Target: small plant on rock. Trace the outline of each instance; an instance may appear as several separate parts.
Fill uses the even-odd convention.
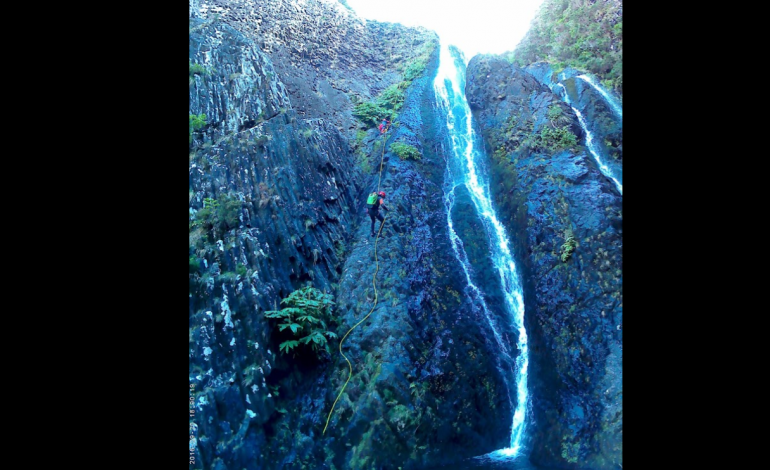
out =
[[[301,345],[309,346],[317,355],[323,350],[330,354],[327,338],[336,338],[337,336],[334,332],[330,331],[327,322],[332,322],[331,309],[334,304],[332,296],[310,286],[306,286],[293,292],[287,297],[281,300],[281,305],[287,306],[279,310],[265,311],[265,317],[279,320],[278,327],[281,332],[287,330],[291,332],[293,338],[279,343],[279,350],[284,354]]]
[[[193,133],[194,132],[206,126],[207,122],[205,113],[198,114],[200,115],[190,114],[189,117],[189,142],[192,143]]]
[[[561,261],[566,263],[571,256],[577,245],[576,240],[570,231],[567,231],[565,243],[561,247]]]
[[[234,197],[227,195],[222,195],[218,199],[208,198],[204,198],[204,207],[197,211],[195,218],[191,225],[191,230],[197,227],[201,227],[206,231],[217,229],[223,232],[236,227],[239,221],[239,216],[242,205],[241,201]]]

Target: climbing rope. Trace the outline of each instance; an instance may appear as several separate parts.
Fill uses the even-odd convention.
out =
[[[377,304],[378,298],[376,286],[376,278],[379,268],[377,253],[377,243],[387,215],[384,215],[383,219],[380,225],[375,241],[374,253],[375,255],[376,269],[372,281],[374,289],[374,304],[368,314],[352,327],[347,332],[340,341],[338,349],[349,365],[349,375],[346,381],[334,402],[328,416],[322,435],[324,435],[328,425],[329,421],[337,402],[341,396],[349,381],[352,376],[352,364],[342,351],[342,344],[350,333],[359,325],[365,321],[372,313]],[[389,135],[386,135],[383,145],[377,190],[378,194],[380,189],[382,169],[383,167],[385,148]],[[385,133],[390,126],[390,125],[387,126]]]

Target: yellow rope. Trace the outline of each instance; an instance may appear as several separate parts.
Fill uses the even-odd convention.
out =
[[[322,435],[324,435],[329,423],[329,421],[337,402],[341,396],[349,381],[352,376],[352,364],[342,351],[342,344],[347,337],[354,329],[368,318],[372,313],[377,304],[378,298],[376,286],[376,278],[379,268],[377,253],[377,243],[385,221],[386,216],[384,216],[375,239],[375,247],[374,251],[376,264],[376,270],[372,279],[375,297],[374,298],[374,303],[369,313],[362,319],[352,327],[347,332],[340,341],[338,349],[349,365],[349,375],[346,381],[334,402],[328,416]],[[389,137],[387,135],[383,144],[383,148],[379,173],[378,186],[377,192],[379,193],[384,157],[385,145]]]

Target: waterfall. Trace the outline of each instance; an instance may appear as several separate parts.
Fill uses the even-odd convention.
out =
[[[586,146],[596,161],[601,172],[607,177],[613,181],[622,196],[623,187],[622,184],[615,175],[613,171],[603,162],[593,141],[593,135],[589,130],[586,122],[580,111],[575,108],[571,103],[565,87],[560,83],[558,83],[553,86],[563,88],[563,99],[572,109],[578,118],[580,124],[586,134]]]
[[[473,129],[471,113],[465,95],[465,74],[464,59],[459,52],[455,59],[445,44],[441,49],[439,70],[434,83],[437,105],[446,112],[448,134],[450,138],[451,151],[447,157],[447,186],[445,200],[450,237],[455,254],[463,267],[470,288],[480,302],[490,326],[500,347],[500,354],[503,360],[515,364],[512,377],[507,378],[514,387],[516,394],[516,405],[511,426],[510,446],[483,457],[511,459],[521,454],[526,421],[526,412],[528,405],[527,382],[528,356],[527,334],[524,325],[524,305],[522,291],[506,231],[498,219],[491,202],[487,176],[483,173],[482,162],[485,158],[482,145],[477,145],[477,136]],[[481,221],[489,241],[490,255],[500,280],[500,285],[505,301],[504,309],[510,317],[506,319],[518,332],[517,349],[519,354],[514,358],[510,356],[508,347],[504,342],[481,294],[484,289],[473,284],[470,273],[471,269],[460,238],[454,231],[451,213],[454,201],[454,191],[461,184],[467,189],[478,217]]]
[[[614,113],[622,120],[622,108],[615,99],[610,96],[605,90],[592,80],[589,76],[583,74],[576,77],[581,79],[590,85],[602,95],[610,106]]]

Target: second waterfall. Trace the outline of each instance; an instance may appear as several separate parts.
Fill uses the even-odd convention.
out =
[[[438,106],[444,110],[450,149],[446,149],[447,173],[445,192],[445,203],[447,207],[447,221],[454,251],[465,272],[470,293],[492,332],[499,349],[500,369],[509,385],[509,398],[514,409],[509,446],[490,454],[490,458],[513,458],[521,454],[524,434],[526,427],[528,402],[527,381],[528,357],[527,335],[524,325],[524,305],[521,286],[505,229],[499,220],[492,205],[488,182],[483,163],[485,157],[482,144],[473,128],[471,111],[465,96],[465,59],[459,50],[443,45],[441,49],[440,64],[434,85]],[[455,229],[454,215],[456,191],[462,191],[472,203],[464,205],[465,209],[476,213],[467,216],[480,221],[480,229],[486,237],[492,269],[496,276],[483,282],[478,280],[465,248],[473,241],[464,240]],[[496,291],[499,295],[491,295],[489,291]],[[505,331],[512,331],[514,335],[508,335]]]

